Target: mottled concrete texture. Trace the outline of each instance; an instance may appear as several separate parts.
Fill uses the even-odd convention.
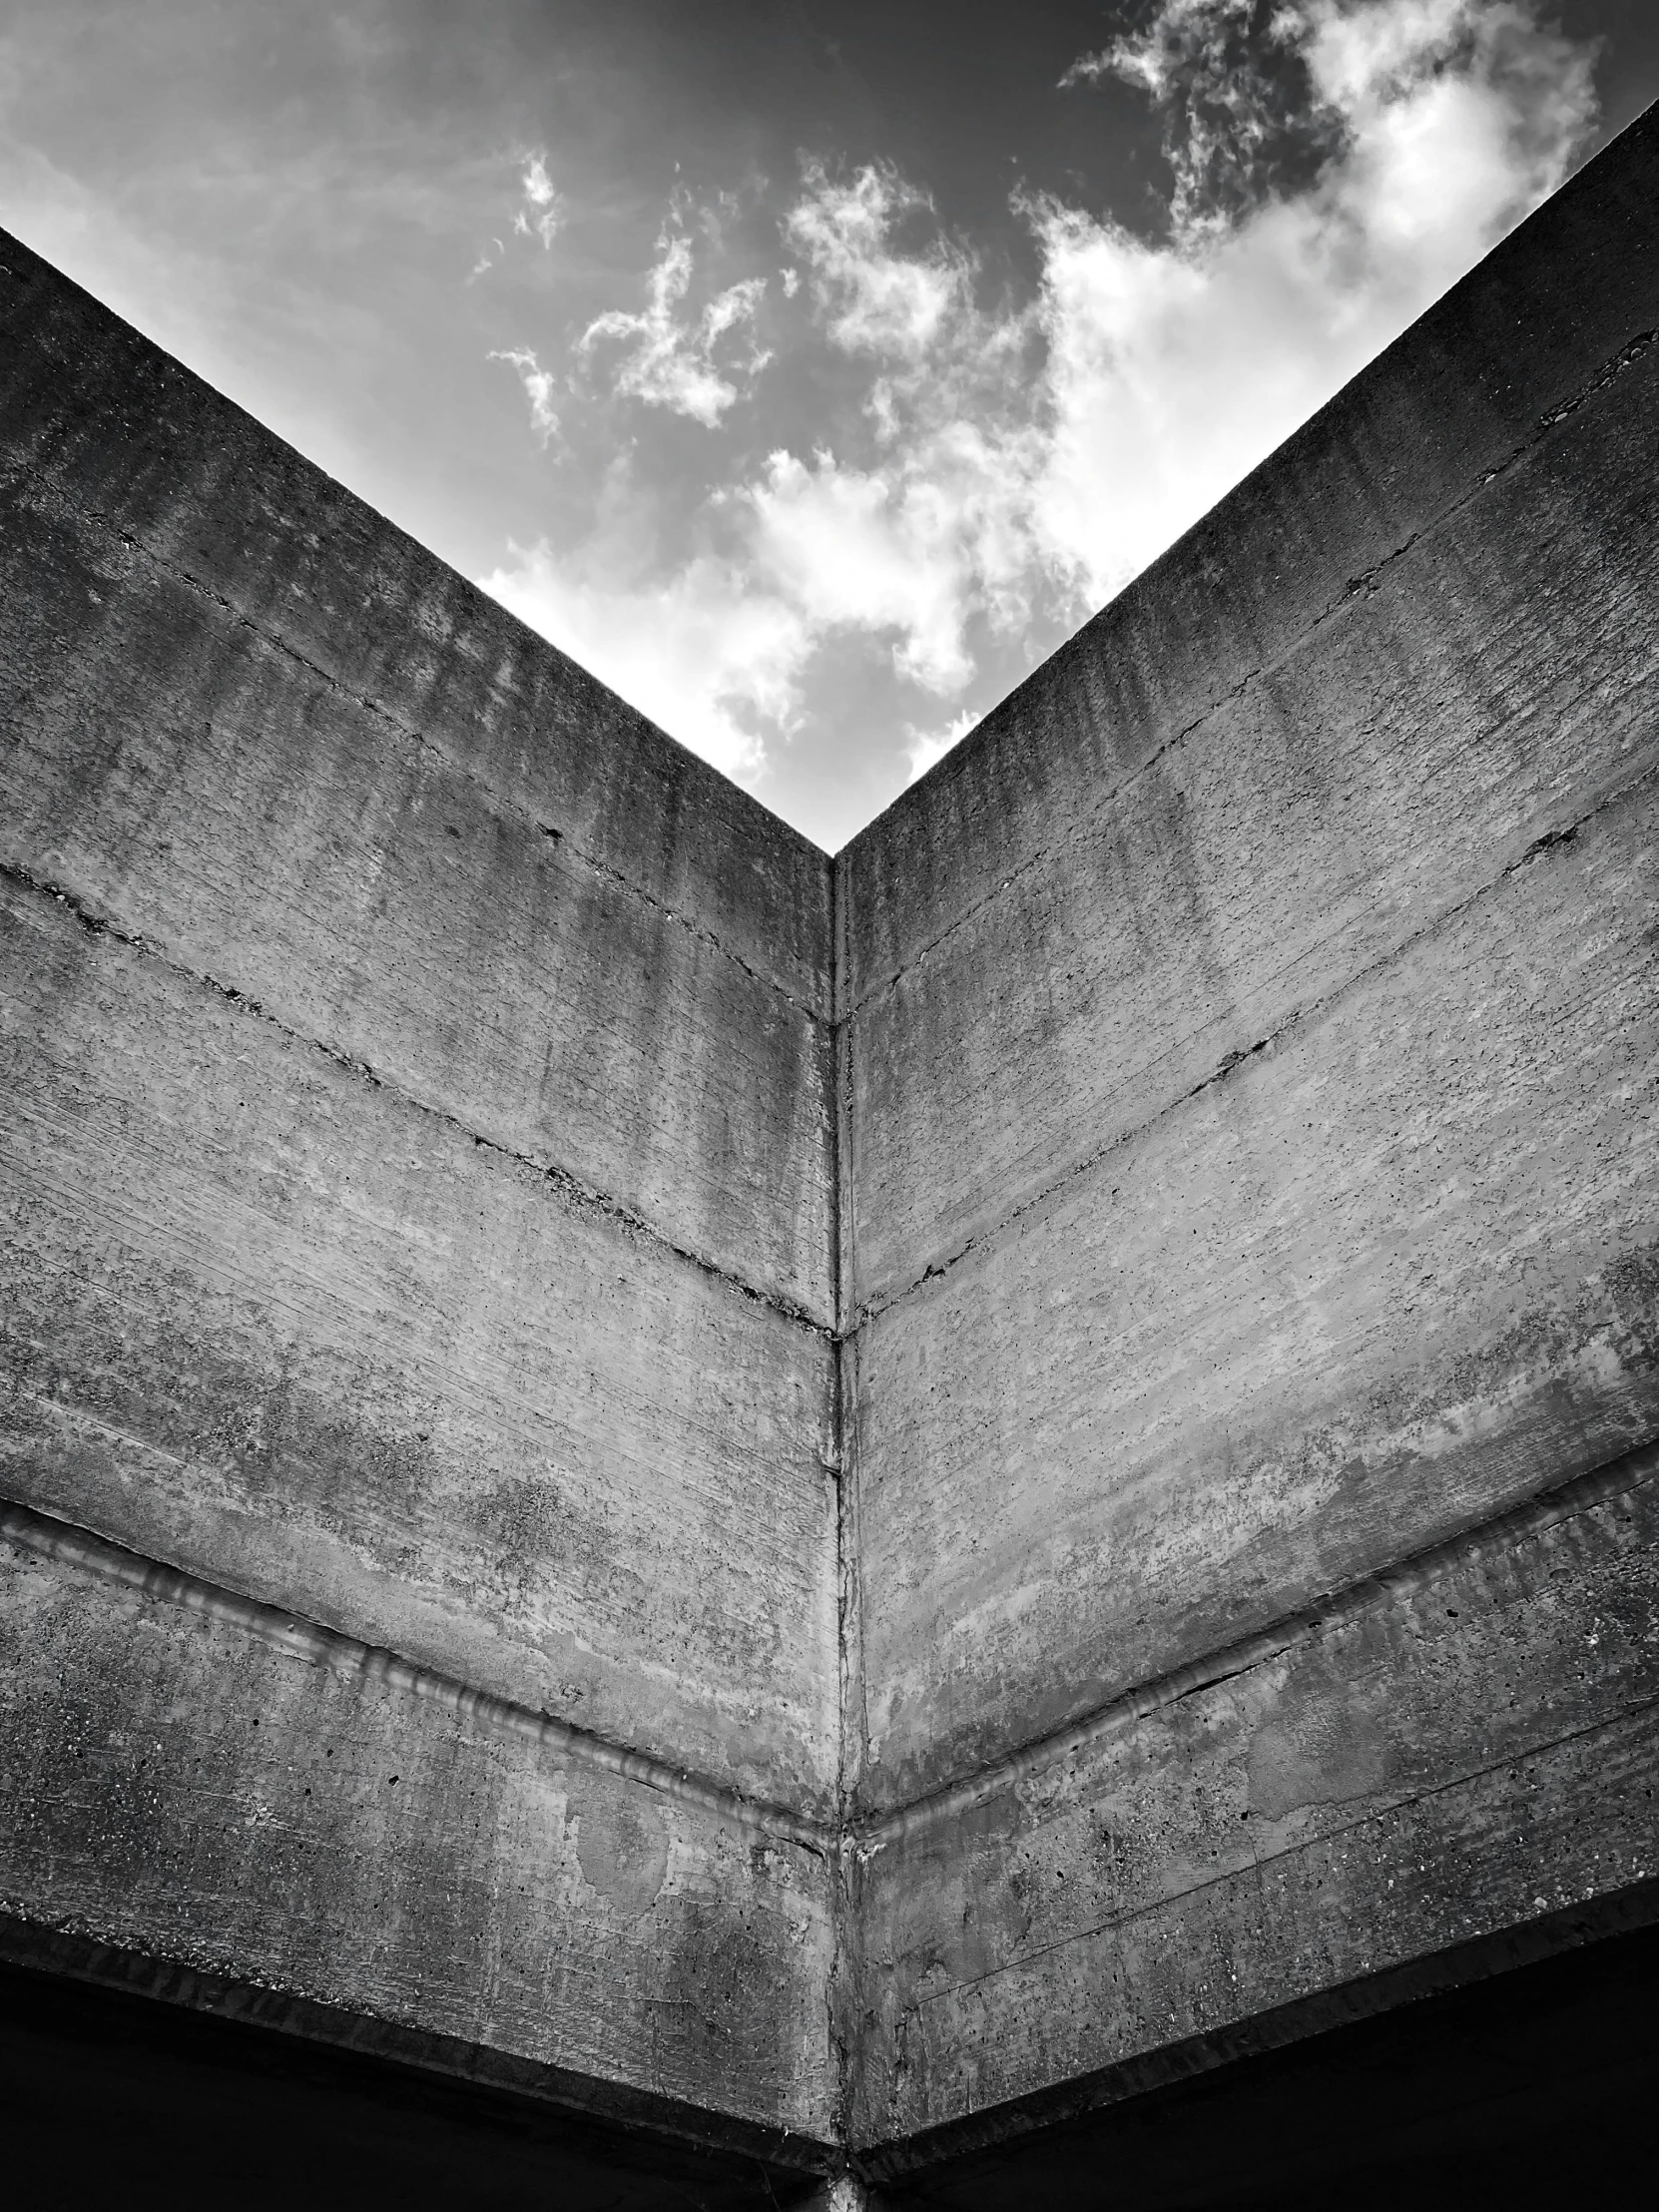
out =
[[[0,1512],[4,1533],[0,1949],[193,2003],[259,2001],[270,2023],[499,2084],[862,2204],[1026,2130],[1652,1918],[1659,1881],[1659,122],[1651,114],[1580,176],[831,863],[26,252],[0,246]]]
[[[130,1960],[283,1993],[316,2033],[452,2052],[449,2064],[821,2162],[836,2088],[825,1995],[832,1948],[829,1842],[837,1793],[837,1530],[829,860],[18,246],[1,249],[0,1077],[0,1476],[12,1549],[3,1712],[8,1798],[0,1910]]]

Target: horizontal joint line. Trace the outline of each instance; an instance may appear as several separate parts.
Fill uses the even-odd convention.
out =
[[[1072,1721],[1018,1744],[974,1772],[939,1784],[884,1812],[848,1822],[846,1846],[866,1856],[979,1804],[1037,1766],[1085,1749],[1120,1726],[1147,1718],[1169,1705],[1219,1686],[1433,1582],[1446,1571],[1570,1520],[1659,1476],[1659,1441],[1632,1448],[1590,1471],[1540,1489],[1494,1516],[1371,1572],[1226,1645],[1120,1693]]]
[[[250,994],[176,957],[156,941],[95,909],[74,890],[0,857],[0,878],[61,906],[88,935],[112,939],[225,1000],[238,1011],[263,1022],[303,1050],[311,1051],[417,1113],[443,1125],[476,1149],[552,1184],[568,1204],[581,1213],[610,1220],[788,1322],[830,1342],[833,1329],[794,1301],[763,1289],[691,1247],[681,1245],[628,1205],[589,1185],[559,1165],[519,1151],[477,1131],[445,1109],[417,1096],[344,1049],[298,1030]]]
[[[1246,1048],[1230,1051],[1212,1071],[1128,1130],[1122,1131],[1063,1170],[1054,1180],[898,1289],[856,1308],[855,1329],[874,1321],[956,1267],[1069,1186],[1083,1181],[1108,1159],[1132,1145],[1173,1114],[1279,1044],[1284,1037],[1318,1019],[1358,987],[1387,969],[1476,904],[1495,893],[1512,875],[1559,846],[1570,844],[1590,822],[1659,778],[1659,764],[1653,764],[1612,789],[1565,826],[1539,834],[1485,881],[1433,915],[1304,1007],[1293,1007],[1275,1028]]]
[[[677,910],[620,869],[594,855],[565,830],[549,824],[496,790],[470,766],[376,698],[354,690],[276,631],[265,626],[237,602],[188,569],[159,555],[111,516],[93,509],[84,509],[86,518],[139,556],[153,572],[171,576],[186,589],[220,607],[261,642],[322,682],[328,689],[380,720],[419,749],[436,757],[485,796],[492,806],[515,817],[569,851],[575,860],[680,926],[817,1023],[826,1018],[777,978],[753,966],[704,924]],[[57,489],[49,475],[25,462],[18,470],[51,494]]]
[[[1191,720],[1168,736],[1123,775],[1085,820],[1074,821],[1067,836],[1078,837],[1169,753],[1192,737],[1215,715],[1290,660],[1318,630],[1357,599],[1369,596],[1381,575],[1410,552],[1420,541],[1463,512],[1492,483],[1524,460],[1561,423],[1608,387],[1654,345],[1659,331],[1649,329],[1637,332],[1579,388],[1537,420],[1530,434],[1482,473],[1474,483],[1379,557],[1369,570],[1346,581],[1342,590],[1281,648],[1274,658],[1254,668],[1209,700]],[[851,1020],[876,999],[891,991],[901,979],[1048,854],[1040,849],[1019,858],[985,895],[971,902],[896,967],[869,983],[841,1018]]]
[[[173,1565],[147,1557],[105,1535],[11,1499],[0,1497],[0,1536],[30,1552],[156,1601],[234,1625],[288,1656],[433,1700],[500,1733],[528,1737],[575,1763],[632,1781],[823,1856],[832,1847],[832,1831],[826,1825],[771,1801],[762,1800],[513,1700],[474,1687],[454,1676]]]

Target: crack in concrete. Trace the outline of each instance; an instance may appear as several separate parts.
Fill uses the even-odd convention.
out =
[[[626,1234],[639,1236],[738,1295],[831,1345],[838,1342],[836,1331],[785,1296],[763,1290],[693,1248],[680,1244],[626,1204],[588,1185],[565,1168],[487,1137],[448,1111],[408,1091],[362,1059],[293,1027],[252,995],[174,956],[164,945],[99,911],[75,891],[0,856],[0,878],[60,905],[88,935],[108,938],[157,961],[169,971],[218,995],[240,1012],[260,1020],[302,1049],[313,1052],[411,1110],[448,1129],[478,1151],[550,1184],[570,1210],[587,1218],[607,1220]]]
[[[1542,443],[1547,433],[1611,385],[1655,344],[1659,330],[1647,329],[1630,338],[1580,389],[1539,418],[1527,437],[1469,487],[1392,547],[1331,600],[1269,660],[1252,669],[1204,705],[1192,719],[1158,744],[1097,801],[1087,818],[1074,818],[1061,840],[1069,843],[1090,832],[1115,804],[1169,754],[1197,733],[1208,721],[1245,696],[1249,689],[1287,664],[1325,624],[1344,611],[1356,598],[1372,596],[1384,572],[1473,504],[1487,486],[1519,464]],[[890,990],[960,928],[995,902],[1014,882],[1052,857],[1049,847],[1034,849],[982,896],[965,907],[896,968],[868,986],[842,1018],[850,1020]]]
[[[1436,913],[1305,1007],[1294,1007],[1268,1034],[1247,1047],[1232,1049],[1207,1075],[1128,1130],[1120,1132],[1067,1167],[1055,1179],[986,1228],[975,1233],[899,1289],[855,1308],[854,1331],[883,1315],[1000,1238],[1018,1222],[1072,1185],[1084,1180],[1113,1155],[1129,1147],[1203,1093],[1227,1080],[1238,1068],[1276,1048],[1289,1033],[1328,1012],[1361,985],[1391,966],[1479,902],[1495,893],[1512,875],[1552,849],[1571,842],[1588,823],[1659,777],[1658,763],[1614,788],[1567,825],[1545,831],[1509,860],[1492,877]]]
[[[528,1738],[562,1759],[633,1782],[825,1859],[833,1845],[830,1826],[773,1801],[763,1800],[538,1709],[475,1687],[457,1677],[164,1561],[148,1557],[94,1530],[0,1495],[0,1537],[26,1551],[158,1603],[229,1624],[298,1661],[436,1703],[492,1732]]]
[[[1590,1471],[1541,1487],[1502,1511],[1307,1602],[1235,1641],[1127,1689],[1072,1721],[1019,1743],[968,1774],[947,1780],[891,1809],[852,1821],[848,1847],[864,1861],[892,1845],[910,1842],[940,1823],[977,1809],[1034,1770],[1088,1750],[1115,1732],[1337,1633],[1398,1601],[1411,1598],[1451,1571],[1490,1557],[1506,1557],[1521,1543],[1659,1478],[1659,1440],[1634,1447]]]
[[[322,684],[330,693],[375,716],[416,749],[438,761],[484,796],[490,807],[527,825],[563,849],[592,872],[683,929],[819,1025],[829,1018],[775,976],[758,969],[702,922],[655,895],[622,870],[591,852],[568,832],[503,795],[464,760],[392,711],[376,697],[350,689],[339,678],[189,569],[161,557],[111,517],[93,508],[81,510],[87,520],[137,556],[153,574],[169,577],[206,602],[222,609],[266,648],[281,655]],[[26,462],[16,469],[56,499],[58,490],[50,477]]]

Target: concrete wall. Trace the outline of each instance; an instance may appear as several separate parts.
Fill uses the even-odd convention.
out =
[[[812,2136],[828,2126],[828,1879],[811,1820],[831,1807],[837,1770],[827,859],[10,241],[1,246],[0,1081],[0,1490],[20,1510],[7,1717],[30,1811],[6,1840],[0,1900],[13,1915],[591,2075]]]
[[[86,1970],[156,1987],[272,1990],[285,2020],[815,2170],[841,2137],[884,2182],[1073,2099],[1101,2098],[1646,1912],[1659,1894],[1659,122],[1615,145],[831,864],[22,250],[0,249],[0,1749],[17,1811],[0,1843],[0,1950],[79,1943]]]
[[[1654,1873],[1651,1461],[1622,1457],[1659,1436],[1659,128],[1651,117],[1564,192],[1045,667],[841,856],[861,1671],[851,1714],[863,1846],[861,2006],[882,2020],[861,2071],[858,2140],[897,2140]],[[1566,1514],[1562,1486],[1616,1464],[1618,1489]],[[1500,1519],[1545,1494],[1537,1526]]]

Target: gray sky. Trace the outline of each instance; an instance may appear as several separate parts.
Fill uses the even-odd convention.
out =
[[[987,9],[738,0],[0,0],[0,221],[827,846],[835,847],[1659,91],[1659,9],[1646,0],[1173,0]]]

